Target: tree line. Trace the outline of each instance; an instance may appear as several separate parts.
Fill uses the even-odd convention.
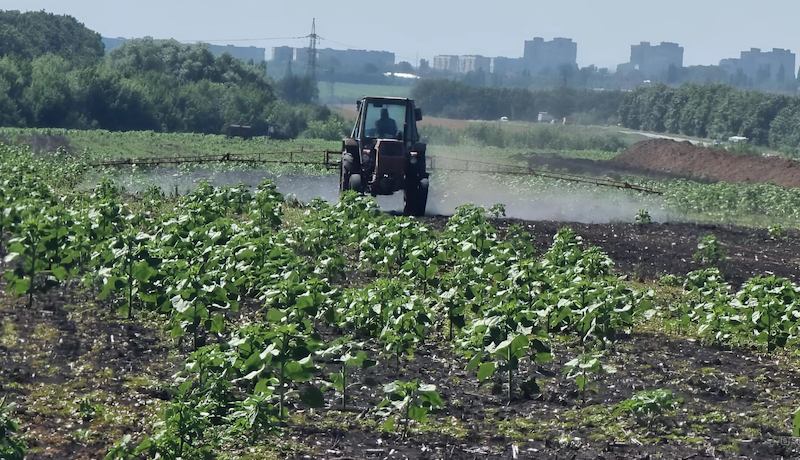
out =
[[[796,152],[800,146],[800,98],[751,90],[742,90],[721,84],[702,85],[686,84],[676,88],[665,85],[642,87],[625,94],[621,101],[619,112],[621,124],[627,128],[711,138],[724,140],[732,136],[745,136],[755,145],[766,146],[788,152]]]
[[[540,112],[546,112],[558,119],[566,116],[568,120],[585,124],[619,124],[629,129],[679,134],[724,140],[734,136],[747,137],[752,144],[769,147],[789,153],[800,153],[800,98],[786,95],[739,89],[723,84],[684,84],[677,88],[662,84],[638,88],[631,91],[598,91],[563,87],[533,91],[524,88],[492,87],[478,87],[447,79],[431,79],[418,82],[411,94],[429,115],[461,119],[497,120],[502,117],[523,121],[536,121]]]
[[[461,119],[497,120],[502,117],[507,117],[512,120],[529,121],[536,121],[540,112],[546,112],[558,119],[565,117],[572,118],[583,118],[586,122],[603,124],[616,121],[617,113],[624,93],[619,91],[600,91],[562,87],[532,91],[525,88],[499,87],[480,87],[449,79],[431,79],[420,81],[412,91],[412,96],[429,115]]]
[[[317,95],[316,83],[304,77],[289,74],[275,82],[266,77],[266,68],[247,63],[226,53],[216,57],[205,44],[182,44],[174,40],[139,39],[130,41],[106,54],[100,36],[71,17],[39,12],[0,11],[0,125],[18,127],[48,127],[120,130],[148,130],[172,132],[223,133],[230,124],[251,125],[256,134],[266,134],[271,126],[274,137],[290,138],[300,136],[310,125],[330,124],[334,128],[321,131],[340,132],[344,121],[324,107],[311,104]]]

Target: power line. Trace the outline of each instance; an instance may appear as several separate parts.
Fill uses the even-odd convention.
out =
[[[299,37],[283,37],[261,38],[249,38],[227,39],[204,39],[182,40],[178,41],[191,42],[233,42],[256,41],[266,41],[281,40],[285,40],[304,39],[309,37],[307,36],[303,36]]]
[[[312,27],[311,34],[308,36],[310,40],[308,55],[307,75],[312,79],[310,80],[316,81],[317,52],[316,44],[319,37],[315,31],[315,17],[312,21]]]
[[[322,40],[326,41],[340,45],[353,49],[363,49],[363,48],[347,44],[329,39],[323,37],[319,37],[320,40],[323,41]]]
[[[317,53],[316,43],[325,41],[339,45],[355,50],[362,50],[366,48],[345,43],[323,37],[315,33],[315,19],[312,19],[312,29],[311,34],[303,36],[287,37],[253,38],[219,39],[211,39],[181,40],[185,42],[239,42],[262,41],[289,40],[310,39],[309,50],[309,60],[307,66],[307,74],[315,78],[316,69],[318,65],[316,57]],[[407,61],[412,61],[412,57],[402,56],[395,54],[395,58]]]

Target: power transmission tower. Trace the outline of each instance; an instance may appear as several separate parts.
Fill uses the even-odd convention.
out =
[[[312,80],[316,81],[317,53],[317,43],[319,36],[315,32],[315,17],[312,21],[312,30],[310,36],[310,41],[308,53],[307,76],[310,76]]]

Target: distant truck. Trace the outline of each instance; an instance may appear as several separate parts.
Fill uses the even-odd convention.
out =
[[[554,122],[555,118],[551,115],[550,115],[546,112],[539,112],[537,120],[541,123],[550,123]]]
[[[244,139],[248,139],[252,138],[252,131],[251,126],[243,125],[229,125],[227,131],[227,138],[239,137]]]

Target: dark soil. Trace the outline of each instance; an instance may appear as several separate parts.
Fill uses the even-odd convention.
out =
[[[793,372],[757,355],[703,346],[695,341],[650,334],[634,334],[620,339],[610,363],[617,367],[617,372],[606,376],[597,385],[597,392],[588,392],[585,402],[573,382],[561,376],[562,366],[580,352],[573,346],[558,347],[553,350],[554,362],[546,365],[525,367],[516,375],[519,380],[535,377],[544,388],[541,394],[527,399],[518,392],[510,403],[505,395],[505,382],[495,381],[479,385],[474,372],[463,372],[466,362],[439,345],[422,346],[414,360],[403,363],[397,372],[388,364],[363,373],[359,378],[368,383],[351,394],[357,408],[352,415],[325,412],[305,417],[306,425],[293,427],[299,443],[310,447],[313,458],[449,458],[453,459],[512,458],[511,450],[516,446],[520,458],[551,459],[643,459],[658,455],[662,458],[797,458],[800,448],[781,444],[780,439],[790,434],[787,427],[762,425],[749,417],[760,418],[755,408],[779,404],[794,404],[800,380]],[[413,379],[436,384],[439,392],[448,402],[447,408],[433,417],[442,425],[429,431],[417,432],[405,439],[400,435],[367,431],[359,420],[365,414],[361,411],[381,401],[379,386],[396,379]],[[683,399],[683,409],[650,425],[627,427],[642,434],[639,442],[617,443],[607,424],[613,424],[612,408],[639,390],[667,388]],[[740,443],[738,454],[726,454],[715,449],[752,435],[757,437]],[[706,426],[702,441],[677,442],[697,436],[700,423]],[[570,446],[557,441],[564,433],[579,439]],[[783,402],[777,401],[764,391],[777,386]],[[338,428],[329,427],[332,417],[339,424]],[[699,422],[717,416],[716,422]],[[457,429],[464,433],[452,436]]]
[[[731,153],[704,147],[698,147],[686,141],[682,142],[664,139],[653,139],[634,144],[610,162],[626,167],[639,168],[702,179],[728,182],[763,183],[771,181],[788,188],[800,187],[800,161],[776,157],[765,157],[746,154]]]
[[[525,398],[518,388],[512,401],[507,401],[505,379],[479,384],[474,371],[466,372],[464,359],[442,338],[446,331],[432,331],[410,361],[382,361],[378,367],[356,373],[347,411],[330,395],[327,408],[313,411],[296,408],[285,436],[264,441],[278,446],[279,458],[374,459],[474,459],[497,458],[550,459],[748,458],[767,459],[800,458],[800,442],[791,437],[791,415],[800,403],[800,379],[795,358],[763,355],[755,351],[711,347],[681,336],[641,331],[622,336],[606,358],[618,371],[603,377],[584,399],[573,381],[562,376],[563,365],[582,351],[575,338],[553,344],[554,362],[541,365],[524,364],[515,378],[518,383],[534,377],[542,392]],[[33,310],[4,296],[0,303],[0,392],[18,403],[22,429],[30,448],[27,459],[101,459],[110,446],[128,432],[137,439],[152,426],[153,418],[169,396],[163,387],[185,356],[161,333],[159,321],[140,317],[131,323],[105,305],[96,305],[74,285],[35,301]],[[501,220],[493,222],[502,236],[513,223],[521,223],[534,237],[537,250],[546,250],[558,228],[568,224],[589,245],[598,245],[612,257],[619,272],[650,281],[668,273],[682,276],[698,267],[692,260],[698,240],[709,233],[718,236],[728,259],[722,270],[728,280],[737,285],[749,277],[769,272],[795,280],[800,272],[800,232],[788,231],[785,239],[773,240],[762,230],[694,224],[607,225]],[[408,437],[383,432],[377,419],[367,410],[382,400],[382,386],[397,379],[412,380],[435,384],[448,406],[422,426],[412,426]],[[613,414],[614,406],[640,390],[669,389],[684,399],[679,408],[647,424]],[[106,416],[87,420],[78,413],[75,401],[87,395],[105,408]],[[363,285],[369,281],[362,272],[352,272],[341,285]],[[444,228],[446,217],[431,217],[423,220],[436,229]],[[76,430],[89,428],[95,432],[87,441],[76,436]],[[341,370],[336,362],[327,362],[323,376]]]
[[[505,220],[494,223],[502,235],[510,224],[519,223],[534,237],[536,248],[543,252],[552,244],[552,238],[560,227],[568,226],[584,239],[585,245],[601,247],[614,262],[619,273],[645,280],[656,280],[667,274],[682,276],[691,271],[703,268],[694,261],[693,255],[698,252],[697,245],[705,235],[715,235],[721,243],[721,249],[727,259],[719,266],[726,279],[736,287],[751,277],[774,275],[796,281],[800,278],[800,232],[793,230],[784,232],[784,238],[772,239],[767,230],[731,226],[684,223],[653,223],[644,225],[628,224],[589,224],[542,221],[533,222],[510,220]]]

